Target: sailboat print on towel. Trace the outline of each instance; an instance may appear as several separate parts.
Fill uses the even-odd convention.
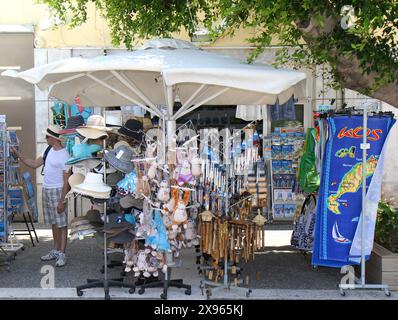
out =
[[[341,235],[338,228],[337,221],[336,221],[333,226],[332,235],[335,242],[343,244],[350,244],[351,242],[352,241],[348,239]]]

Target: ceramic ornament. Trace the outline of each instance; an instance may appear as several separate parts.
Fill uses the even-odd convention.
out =
[[[157,199],[162,202],[167,202],[170,198],[170,188],[167,181],[165,180],[164,180],[160,183],[160,187],[158,191]]]
[[[201,159],[197,157],[191,160],[192,168],[192,174],[195,178],[196,177],[200,176],[202,171],[201,164]]]
[[[150,180],[152,180],[156,177],[157,169],[158,165],[156,161],[155,161],[150,165],[150,169],[149,167],[147,175]]]
[[[188,218],[186,210],[186,207],[184,203],[180,201],[175,212],[174,211],[173,219],[174,223],[175,223],[178,225],[183,223],[187,221]]]
[[[190,164],[188,160],[184,160],[182,163],[179,173],[177,181],[178,185],[180,185],[180,186],[186,183],[189,184],[193,185],[194,184],[194,180],[193,176],[191,172],[191,168]]]

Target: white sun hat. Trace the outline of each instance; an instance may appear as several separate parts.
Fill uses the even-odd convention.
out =
[[[84,182],[85,177],[83,174],[79,173],[74,173],[68,178],[68,182],[71,188],[71,190],[67,193],[65,197],[68,198],[72,196],[73,195],[73,191],[72,188],[77,185],[78,185]]]
[[[103,175],[90,172],[85,176],[83,183],[76,185],[72,187],[72,191],[78,193],[96,198],[106,199],[110,197],[110,192],[112,188],[107,185],[103,182]]]

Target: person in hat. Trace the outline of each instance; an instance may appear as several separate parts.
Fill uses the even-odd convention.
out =
[[[43,174],[42,202],[43,208],[44,222],[51,225],[52,229],[54,244],[54,248],[47,254],[41,257],[42,261],[56,260],[55,266],[60,267],[66,265],[66,260],[65,251],[67,243],[67,228],[68,222],[65,198],[69,190],[69,186],[68,179],[71,173],[69,168],[65,164],[70,157],[68,153],[62,144],[60,128],[53,126],[49,126],[44,132],[46,136],[46,140],[49,146],[44,155],[36,159],[28,159],[19,154],[17,150],[13,148],[11,150],[20,161],[29,167],[35,169],[44,165]]]

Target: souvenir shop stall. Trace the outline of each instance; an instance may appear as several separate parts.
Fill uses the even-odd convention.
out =
[[[101,206],[101,211],[90,211],[72,222],[72,239],[79,239],[94,233],[104,239],[104,278],[78,287],[77,294],[81,296],[86,288],[103,287],[108,300],[110,287],[128,287],[133,294],[136,285],[107,279],[107,249],[109,241],[123,246],[125,271],[138,277],[139,294],[143,294],[148,287],[163,286],[162,298],[166,298],[169,285],[186,289],[185,294],[191,294],[190,284],[172,280],[170,272],[183,247],[195,247],[200,255],[198,262],[204,275],[213,282],[223,281],[224,287],[229,286],[228,273],[236,275],[239,261],[253,259],[255,251],[264,246],[263,225],[266,219],[262,209],[269,199],[266,166],[263,160],[262,140],[252,122],[235,132],[225,129],[221,135],[208,128],[198,131],[188,121],[177,125],[178,120],[203,105],[212,106],[216,110],[219,105],[262,105],[287,102],[292,96],[303,97],[306,73],[254,64],[250,65],[231,58],[202,51],[189,42],[172,39],[149,40],[140,49],[121,55],[100,56],[92,59],[75,58],[60,61],[19,73],[6,70],[3,75],[21,78],[37,85],[41,90],[49,89],[49,95],[71,104],[77,95],[83,105],[98,107],[137,105],[159,118],[159,127],[145,131],[140,121],[129,119],[113,134],[106,125],[106,119],[97,114],[89,117],[85,125],[74,128],[77,135],[69,140],[71,154],[70,165],[84,164],[82,172],[74,171],[70,180],[72,197],[84,197]],[[293,174],[294,148],[284,148],[286,161],[281,168],[276,164],[277,174]],[[150,277],[155,278],[164,274],[164,281],[145,281]]]
[[[19,148],[19,141],[14,128],[7,127],[6,119],[6,115],[0,115],[0,268],[4,267],[10,272],[11,264],[18,251],[24,249],[23,244],[15,240],[15,235],[18,230],[14,229],[12,223],[16,214],[23,213],[27,228],[29,228],[28,222],[26,216],[30,219],[30,223],[33,228],[32,233],[35,232],[32,221],[31,212],[25,212],[24,205],[27,205],[24,195],[24,189],[20,172],[18,162],[12,155],[10,151],[10,147]],[[30,230],[28,234],[32,237]]]
[[[185,293],[190,294],[191,286],[179,281],[170,281],[170,268],[174,267],[183,247],[196,249],[198,270],[203,274],[203,284],[218,286],[223,283],[230,285],[229,280],[238,287],[239,277],[239,263],[253,261],[255,252],[265,247],[264,226],[266,219],[262,213],[268,202],[268,190],[260,136],[252,122],[233,134],[224,128],[221,140],[218,130],[209,128],[196,130],[190,121],[176,128],[172,144],[167,153],[168,164],[162,164],[162,131],[160,127],[144,128],[141,118],[130,118],[123,125],[121,120],[116,127],[105,126],[110,122],[100,115],[91,115],[85,124],[81,116],[70,117],[67,128],[59,132],[65,137],[71,156],[67,163],[74,170],[68,181],[72,188],[67,197],[72,205],[83,198],[90,201],[91,209],[71,221],[70,241],[95,236],[105,249],[104,256],[118,248],[124,253],[123,276],[138,278],[134,285],[109,280],[109,286],[129,287],[132,294],[139,285],[138,294],[144,294],[146,288],[159,286],[164,288],[162,298],[167,298],[167,287],[174,286],[186,289]],[[82,295],[84,289],[99,286],[99,282],[92,281],[77,288],[78,295]],[[159,280],[160,272],[168,275],[166,289],[164,280]],[[118,264],[105,262],[103,270]]]
[[[390,296],[388,286],[381,284],[367,284],[365,277],[365,261],[369,259],[373,246],[378,203],[381,195],[381,184],[386,142],[395,120],[392,112],[380,112],[377,104],[365,103],[349,108],[334,109],[330,106],[322,106],[314,114],[315,127],[307,130],[304,152],[299,164],[298,180],[300,188],[306,197],[300,213],[296,215],[291,244],[300,250],[312,253],[312,265],[339,268],[346,266],[360,266],[360,278],[356,278],[356,284],[340,285],[341,294],[345,295],[345,289],[381,289]]]

